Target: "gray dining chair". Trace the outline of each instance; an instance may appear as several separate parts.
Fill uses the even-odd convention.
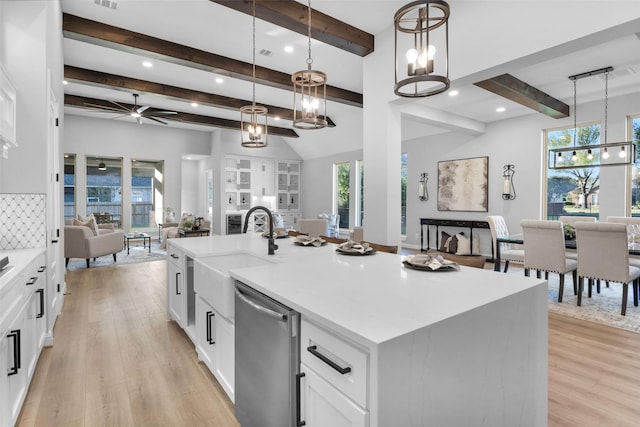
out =
[[[565,274],[571,272],[573,277],[574,294],[577,294],[577,260],[565,257],[565,242],[562,222],[558,221],[528,220],[522,220],[520,223],[523,231],[524,249],[524,270],[525,276],[529,276],[531,268],[536,270],[538,279],[542,270],[546,273],[550,272],[559,274],[559,288],[557,301],[562,303],[564,287]]]
[[[609,223],[621,223],[626,225],[629,230],[629,225],[635,225],[640,226],[640,217],[611,216],[608,216],[606,220]],[[640,259],[636,256],[630,256],[629,261],[630,265],[637,267],[640,267]]]
[[[587,216],[559,216],[558,220],[564,225],[571,225],[575,227],[575,222],[596,222],[596,218]],[[577,252],[572,249],[568,250],[565,250],[566,254],[566,257],[577,260]]]
[[[496,239],[509,236],[509,232],[504,218],[501,216],[492,215],[485,218],[489,225],[493,243],[493,258],[496,259],[497,242]],[[505,262],[504,272],[507,272],[510,262],[524,263],[524,257],[525,251],[518,244],[517,246],[502,242],[500,247],[501,261]]]
[[[591,292],[594,280],[622,283],[623,289],[621,315],[625,315],[628,297],[628,284],[632,283],[634,306],[638,306],[638,287],[640,275],[640,268],[629,265],[629,260],[626,224],[606,223],[593,223],[577,222],[576,227],[576,241],[578,257],[578,275],[579,279],[577,305],[581,306],[584,278],[588,279],[588,296],[591,297]]]

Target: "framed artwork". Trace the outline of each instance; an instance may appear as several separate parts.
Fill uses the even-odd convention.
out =
[[[437,206],[438,211],[459,211],[488,212],[488,157],[471,158],[438,162],[438,189]]]

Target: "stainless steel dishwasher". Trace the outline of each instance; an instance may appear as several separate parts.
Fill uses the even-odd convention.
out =
[[[299,372],[300,366],[299,343],[300,314],[237,280],[235,282],[235,414],[242,427],[297,427],[299,420],[300,405]]]

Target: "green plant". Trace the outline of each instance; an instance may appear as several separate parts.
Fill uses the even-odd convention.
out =
[[[193,222],[190,220],[185,220],[183,223],[182,228],[185,229],[191,229],[193,225]]]
[[[570,240],[574,239],[576,234],[575,232],[575,228],[573,225],[569,224],[568,224],[563,225],[563,226],[565,238]]]

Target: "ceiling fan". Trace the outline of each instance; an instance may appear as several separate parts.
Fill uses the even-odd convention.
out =
[[[142,124],[142,118],[146,119],[166,125],[169,123],[161,119],[164,116],[176,115],[178,113],[174,111],[166,111],[154,109],[151,109],[149,105],[138,106],[138,98],[139,94],[133,94],[134,100],[134,105],[123,104],[110,100],[108,102],[115,105],[115,107],[107,105],[85,103],[87,106],[101,109],[105,112],[114,113],[122,113],[118,116],[113,118],[114,119],[129,116],[136,118],[138,124]]]

